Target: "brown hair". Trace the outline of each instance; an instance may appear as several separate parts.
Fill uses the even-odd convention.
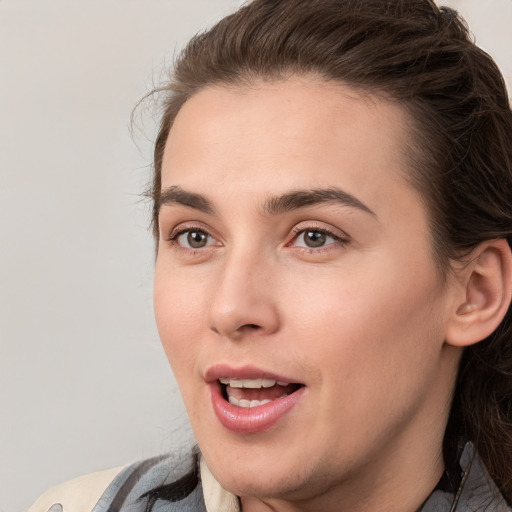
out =
[[[313,74],[326,81],[339,81],[372,94],[380,94],[403,105],[414,120],[412,147],[409,151],[412,184],[419,190],[430,212],[434,253],[441,270],[446,274],[449,260],[459,258],[484,240],[503,238],[512,244],[512,115],[503,78],[492,59],[472,42],[465,23],[453,10],[438,7],[430,0],[254,0],[204,33],[193,38],[179,57],[169,83],[158,91],[165,93],[160,130],[154,151],[154,181],[152,187],[154,232],[157,238],[162,156],[169,132],[180,107],[201,88],[213,85],[250,85],[256,80],[278,80],[294,74]],[[512,314],[510,308],[500,327],[485,340],[464,350],[445,439],[445,460],[450,460],[461,435],[473,441],[494,479],[508,501],[512,500]]]

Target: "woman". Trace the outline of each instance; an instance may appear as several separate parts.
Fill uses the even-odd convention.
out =
[[[177,63],[173,79],[162,90],[164,111],[156,144],[152,195],[156,244],[155,311],[160,335],[183,396],[200,451],[190,462],[163,457],[75,481],[43,497],[32,510],[156,511],[165,510],[251,511],[425,511],[507,510],[512,498],[511,303],[512,285],[512,115],[502,77],[491,59],[470,41],[463,21],[452,10],[438,8],[429,0],[255,0],[190,42]]]

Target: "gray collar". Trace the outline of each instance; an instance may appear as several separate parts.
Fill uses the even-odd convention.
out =
[[[465,446],[459,462],[462,473],[461,482],[456,494],[435,489],[420,509],[421,512],[512,512],[511,508],[507,506],[506,501],[493,481],[471,442],[467,442]]]

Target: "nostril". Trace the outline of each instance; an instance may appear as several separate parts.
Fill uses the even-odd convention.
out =
[[[255,330],[260,329],[260,326],[256,324],[247,324],[246,327],[250,329]]]

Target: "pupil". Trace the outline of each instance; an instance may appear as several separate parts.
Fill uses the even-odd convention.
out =
[[[200,248],[205,246],[206,244],[207,237],[205,233],[199,232],[190,232],[187,237],[187,241],[191,248]]]
[[[324,245],[326,240],[326,234],[318,231],[307,231],[304,236],[305,244],[310,247],[319,247]]]

